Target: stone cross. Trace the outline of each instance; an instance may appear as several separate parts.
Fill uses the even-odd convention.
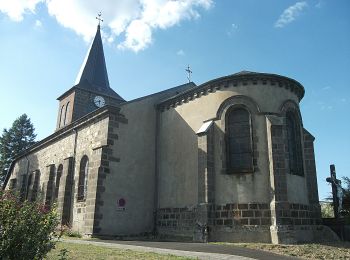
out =
[[[98,13],[98,17],[95,18],[99,21],[99,25],[98,23],[99,26],[102,21],[103,23],[103,19],[101,17],[102,15],[101,12]]]
[[[326,181],[332,184],[332,192],[333,202],[334,216],[335,218],[339,218],[339,211],[341,210],[342,204],[341,206],[342,200],[342,194],[341,181],[336,178],[336,176],[335,165],[331,164],[333,165],[330,165],[330,175],[331,177],[326,178]]]
[[[191,79],[192,69],[191,71],[189,64],[186,70],[185,70],[188,74],[187,78],[190,84],[191,81]]]

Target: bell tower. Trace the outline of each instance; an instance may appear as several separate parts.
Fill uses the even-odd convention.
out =
[[[100,21],[102,21],[99,13],[99,22],[95,36],[88,51],[77,77],[74,86],[56,99],[59,100],[59,107],[56,131],[76,120],[101,107],[105,105],[117,105],[126,101],[120,96],[110,87],[109,83],[102,42],[100,28]]]

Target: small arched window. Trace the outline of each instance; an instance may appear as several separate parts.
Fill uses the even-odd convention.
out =
[[[60,179],[62,175],[63,170],[63,166],[64,165],[60,164],[57,169],[56,177],[55,186],[55,192],[54,196],[55,200],[57,200],[59,191]]]
[[[68,121],[68,118],[70,110],[70,103],[69,101],[66,105],[64,117],[64,126],[67,125]]]
[[[87,156],[85,155],[81,158],[79,174],[78,189],[78,195],[77,197],[78,201],[81,201],[86,199],[87,189],[88,173],[89,161]]]
[[[36,201],[38,192],[39,191],[40,177],[40,172],[41,171],[37,170],[35,172],[33,185],[31,197],[31,201]]]
[[[47,182],[46,191],[45,205],[49,207],[51,207],[53,197],[54,193],[54,187],[55,173],[55,165],[53,164],[48,166],[49,168],[49,177]]]
[[[252,138],[251,123],[250,114],[247,109],[243,108],[233,108],[227,111],[226,118],[226,139],[227,167],[228,173],[236,173],[253,172],[253,159]]]
[[[298,122],[297,118],[293,112],[288,112],[287,111],[286,116],[287,139],[288,145],[289,161],[290,173],[292,174],[299,175],[303,175],[303,164],[302,155],[301,138],[299,120]]]
[[[64,120],[63,122],[64,118],[64,114],[63,116],[64,111],[64,107],[66,106],[62,105],[60,112],[59,123],[59,127],[65,126],[64,125]]]
[[[29,194],[33,184],[33,174],[32,172],[29,176],[27,183],[26,194],[26,199],[29,199]]]

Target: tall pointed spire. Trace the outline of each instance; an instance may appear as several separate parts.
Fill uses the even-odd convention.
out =
[[[96,87],[101,88],[110,88],[109,83],[104,54],[101,36],[100,29],[100,25],[98,25],[96,34],[81,68],[76,80],[75,84],[84,83],[85,80],[89,83]]]
[[[102,41],[101,36],[100,28],[100,24],[98,24],[96,34],[90,47],[76,79],[75,84],[76,85],[82,88],[108,95],[118,99],[123,100],[114,90],[110,88],[109,82],[105,60]]]

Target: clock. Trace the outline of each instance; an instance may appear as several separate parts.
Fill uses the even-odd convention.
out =
[[[94,104],[98,107],[99,107],[99,108],[104,106],[105,104],[105,99],[101,96],[95,96],[94,100]]]

